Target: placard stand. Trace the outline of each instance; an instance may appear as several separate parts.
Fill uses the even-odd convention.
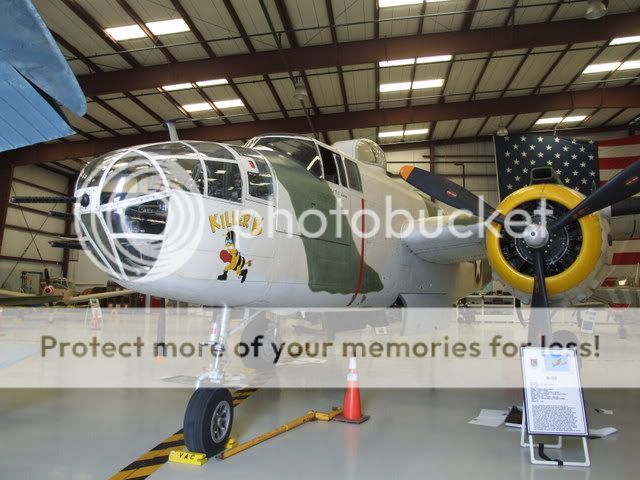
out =
[[[550,459],[544,452],[544,448],[558,450],[562,448],[562,436],[558,436],[558,441],[554,444],[548,444],[538,443],[538,456],[541,458],[536,458],[534,447],[533,436],[526,433],[526,416],[523,404],[523,412],[521,430],[520,446],[523,448],[529,447],[531,463],[535,465],[568,466],[590,467],[590,459],[586,437],[582,437],[583,448],[584,452],[585,460],[581,462],[577,462],[565,461],[557,459]],[[528,442],[526,438],[528,435]]]

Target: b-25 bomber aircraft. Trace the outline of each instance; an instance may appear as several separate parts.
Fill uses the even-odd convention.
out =
[[[387,174],[384,153],[376,143],[362,139],[327,145],[308,137],[286,134],[257,136],[242,147],[208,142],[178,141],[136,146],[103,155],[84,167],[71,200],[80,244],[118,284],[148,294],[223,308],[217,322],[212,351],[222,354],[229,324],[229,307],[275,308],[425,306],[446,306],[476,290],[490,278],[486,259],[496,275],[516,296],[534,307],[571,304],[588,298],[601,282],[612,240],[632,235],[625,226],[630,222],[615,223],[614,211],[607,208],[640,192],[640,162],[636,162],[586,198],[565,186],[547,168],[533,170],[531,185],[509,195],[495,210],[463,187],[427,171],[408,166],[400,171],[404,182]],[[225,388],[197,388],[185,414],[184,434],[188,450],[214,454],[222,449],[230,433],[233,416],[231,397]],[[468,213],[437,216],[437,207],[430,197]],[[550,333],[550,319],[543,315],[534,322],[537,334]],[[213,371],[210,380],[218,383],[221,378]]]

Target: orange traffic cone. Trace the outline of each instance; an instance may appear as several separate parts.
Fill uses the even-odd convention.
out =
[[[354,356],[349,358],[349,371],[347,377],[347,387],[344,398],[343,405],[343,413],[335,417],[335,421],[358,424],[362,423],[369,419],[369,416],[362,414],[358,381],[356,358]]]

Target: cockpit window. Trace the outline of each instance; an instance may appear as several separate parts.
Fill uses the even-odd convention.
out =
[[[192,142],[187,142],[189,145],[205,156],[209,157],[233,160],[233,155],[223,146],[219,144],[208,142],[200,142],[194,141]]]
[[[207,192],[209,196],[231,201],[240,202],[242,197],[242,182],[240,170],[236,163],[226,162],[211,160],[205,160],[205,164],[207,172]]]
[[[101,205],[145,195],[150,193],[161,192],[166,189],[164,184],[156,169],[147,158],[140,155],[133,151],[128,153],[115,162],[105,177],[105,182],[101,192]]]
[[[258,156],[251,156],[252,160],[256,166],[257,172],[248,170],[247,173],[249,184],[249,195],[258,198],[269,201],[273,201],[273,180],[271,172],[266,161]]]
[[[255,147],[267,147],[284,155],[297,163],[317,177],[321,179],[323,174],[321,163],[315,143],[313,141],[293,138],[279,137],[258,137],[253,145]]]
[[[350,188],[358,191],[362,192],[362,186],[360,174],[359,169],[356,163],[349,159],[345,158],[344,161],[346,169],[346,173],[348,178]]]
[[[176,161],[187,173],[189,177],[187,186],[189,191],[197,191],[202,194],[204,191],[204,173],[200,160],[184,159],[176,159]]]
[[[320,151],[324,170],[324,178],[328,181],[339,185],[340,181],[336,162],[340,162],[340,155],[333,152],[323,147],[320,147]]]

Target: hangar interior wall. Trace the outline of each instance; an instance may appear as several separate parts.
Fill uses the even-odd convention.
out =
[[[47,211],[54,210],[60,212],[66,212],[66,204],[28,204],[21,207],[9,205],[6,214],[6,221],[0,254],[0,288],[17,291],[21,288],[21,272],[43,272],[45,266],[49,269],[50,275],[54,277],[63,275],[64,250],[51,247],[48,242],[54,238],[65,234],[65,220],[47,216]],[[14,167],[11,196],[45,196],[68,195],[69,178],[34,165]],[[105,284],[107,276],[94,266],[84,252],[71,251],[67,277],[78,284],[78,290],[82,290],[87,286]],[[71,235],[76,234],[71,225]],[[34,290],[39,286],[33,285]]]
[[[387,169],[391,174],[398,174],[401,167],[408,164],[431,171],[431,161],[433,160],[433,172],[448,177],[453,181],[461,185],[463,184],[462,167],[454,163],[464,163],[466,188],[478,195],[483,196],[489,205],[496,206],[499,202],[493,141],[480,141],[475,143],[462,143],[456,144],[427,146],[419,148],[399,151],[386,151]],[[579,138],[601,140],[626,137],[629,133],[624,130],[576,136]],[[557,135],[571,137],[570,131],[563,131]],[[430,149],[433,153],[433,159],[430,155]]]

